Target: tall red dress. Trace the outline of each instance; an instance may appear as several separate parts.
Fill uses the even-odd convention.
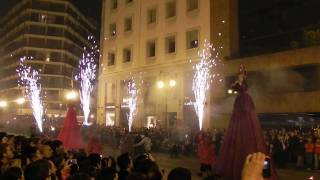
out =
[[[59,134],[58,139],[62,141],[63,143],[63,147],[64,147],[70,150],[76,150],[80,149],[84,147],[82,139],[80,130],[80,126],[77,121],[75,108],[71,106],[68,109],[66,117],[65,117],[63,126]]]
[[[232,87],[233,89],[238,92],[234,105],[231,120],[228,128],[224,136],[222,146],[221,146],[216,165],[218,173],[226,180],[237,180],[241,179],[241,173],[245,159],[248,154],[256,152],[262,152],[268,155],[269,154],[266,145],[261,127],[255,111],[255,106],[252,99],[249,94],[246,93],[248,87],[245,81],[241,85],[238,83]],[[272,178],[273,180],[277,179],[277,175],[275,169],[273,165],[271,165],[272,169]]]

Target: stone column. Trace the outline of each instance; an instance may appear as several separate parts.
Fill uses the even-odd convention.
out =
[[[120,107],[121,109],[122,99],[122,94],[121,79],[116,79],[116,94],[115,111],[115,126],[119,126],[120,124],[120,115],[121,111]]]
[[[104,79],[101,77],[100,77],[98,85],[98,89],[97,104],[97,124],[101,125],[104,124],[105,120],[105,103],[106,86]]]

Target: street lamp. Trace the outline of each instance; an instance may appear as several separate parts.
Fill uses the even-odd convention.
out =
[[[1,100],[0,103],[0,107],[3,108],[7,107],[8,104],[7,101]]]
[[[15,100],[18,105],[21,105],[25,103],[25,98],[21,97]]]
[[[164,82],[162,81],[158,81],[157,83],[157,87],[160,89],[164,88]]]
[[[171,87],[175,87],[176,85],[176,81],[174,80],[170,80],[169,83],[170,88]]]
[[[67,92],[65,96],[66,99],[69,100],[75,100],[77,98],[78,94],[78,93],[73,90],[72,90],[68,92]]]

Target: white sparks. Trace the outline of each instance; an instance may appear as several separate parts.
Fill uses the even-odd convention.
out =
[[[93,43],[91,48],[88,48],[84,47],[84,51],[79,63],[79,71],[80,69],[79,75],[75,77],[78,82],[79,80],[80,84],[80,99],[82,108],[84,115],[84,120],[83,124],[86,125],[90,125],[89,121],[90,109],[90,103],[91,93],[93,89],[93,85],[95,81],[96,77],[96,63],[98,59],[99,55],[99,51],[93,36],[89,36],[88,39],[91,43]]]
[[[204,110],[206,102],[206,97],[207,91],[208,91],[213,79],[216,78],[220,77],[220,75],[213,72],[213,68],[217,66],[219,64],[220,60],[216,58],[219,54],[210,42],[205,41],[203,49],[199,50],[198,55],[200,57],[200,61],[198,63],[193,66],[194,72],[193,84],[192,89],[194,93],[195,99],[194,107],[198,118],[200,131],[202,129],[204,117]],[[221,78],[219,81],[221,82]],[[215,55],[212,54],[215,53]]]
[[[32,108],[34,117],[37,123],[37,125],[41,133],[43,131],[42,127],[44,110],[43,103],[41,97],[41,84],[39,83],[39,79],[40,79],[38,71],[31,68],[32,67],[25,64],[27,59],[33,59],[31,58],[23,57],[21,58],[20,59],[20,65],[16,70],[20,78],[19,82],[19,85],[25,86],[25,91],[31,107]]]
[[[129,132],[131,132],[132,124],[135,117],[137,113],[137,109],[138,91],[137,86],[134,79],[132,78],[128,83],[127,87],[128,93],[128,101],[129,113],[127,114],[128,118],[128,124]]]

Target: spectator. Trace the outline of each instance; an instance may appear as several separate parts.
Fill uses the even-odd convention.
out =
[[[4,174],[1,179],[6,180],[22,180],[24,179],[23,174],[21,169],[17,167],[12,167],[8,169]]]
[[[309,169],[313,168],[313,160],[315,147],[314,143],[313,143],[311,138],[308,138],[308,142],[305,145],[305,151],[306,155],[305,153],[306,159],[305,157],[306,161],[305,160],[306,164],[307,169],[311,170]]]
[[[40,151],[43,157],[43,158],[48,159],[50,159],[51,158],[53,154],[53,150],[51,148],[48,144],[45,144],[40,147]]]
[[[133,146],[136,147],[143,146],[144,149],[144,153],[150,153],[152,144],[151,140],[148,136],[148,133],[147,132],[142,136],[142,140],[138,143]]]
[[[187,169],[182,167],[178,167],[173,169],[172,169],[169,174],[168,176],[168,180],[178,180],[176,179],[183,180],[191,180],[191,174],[190,170]]]
[[[50,169],[50,165],[48,161],[49,160],[39,160],[34,162],[33,162],[26,167],[25,174],[25,180],[48,180],[52,179],[50,177],[51,174]]]
[[[131,158],[128,153],[127,153],[120,155],[117,159],[118,167],[119,165],[120,170],[118,174],[118,179],[121,180],[126,180],[126,179],[129,175],[131,171],[133,164]]]

